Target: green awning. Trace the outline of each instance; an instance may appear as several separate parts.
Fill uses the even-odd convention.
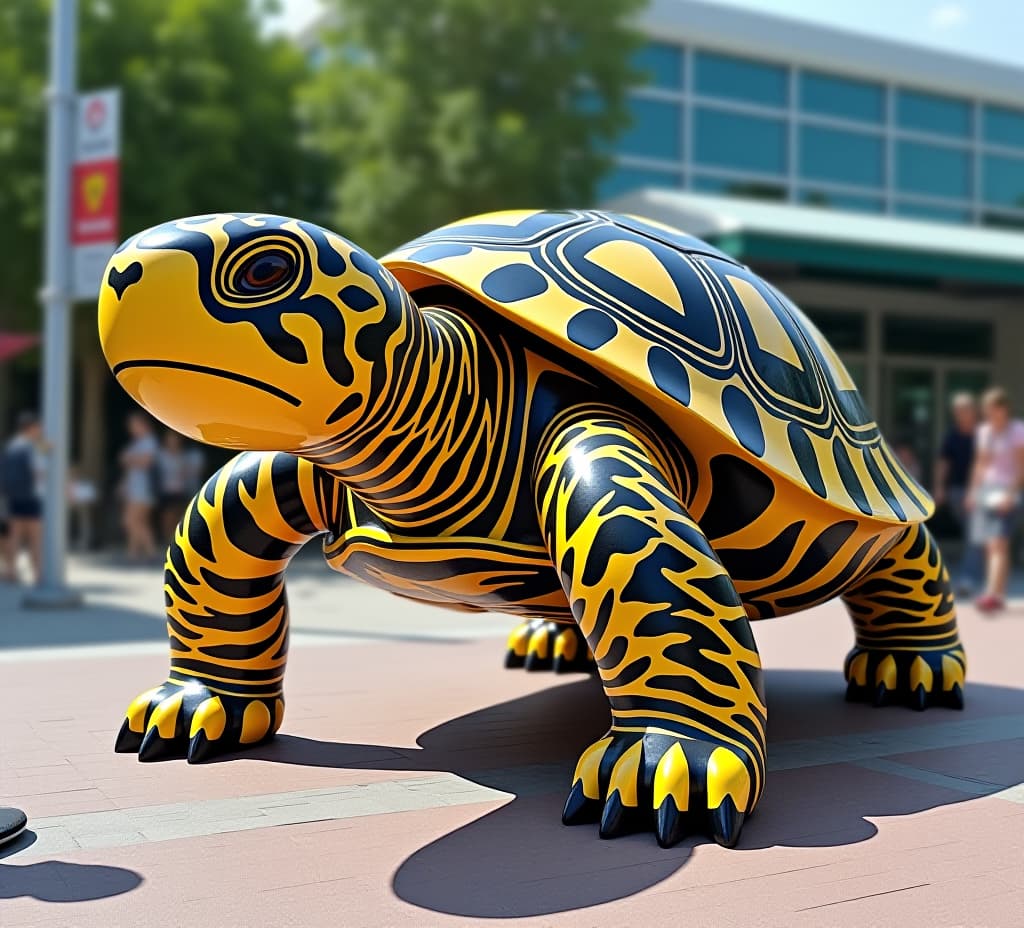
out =
[[[913,278],[929,278],[1024,286],[1024,232],[856,213],[791,204],[706,195],[672,190],[650,188],[619,196],[602,204],[603,209],[643,216],[678,228],[705,240],[746,262],[768,261],[794,263],[804,267],[829,271]]]

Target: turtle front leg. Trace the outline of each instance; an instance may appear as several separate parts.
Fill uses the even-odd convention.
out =
[[[536,478],[536,497],[543,532],[575,617],[597,661],[613,719],[609,732],[582,754],[563,816],[566,825],[599,821],[602,838],[652,828],[662,846],[671,846],[689,833],[707,833],[726,847],[736,843],[745,817],[755,806],[764,784],[766,710],[759,657],[740,598],[712,548],[679,497],[670,457],[641,424],[596,410],[580,410],[553,427],[541,451]]]
[[[966,659],[958,634],[954,598],[938,546],[923,523],[907,527],[906,531],[854,588],[843,596],[855,628],[856,644],[845,660],[845,675],[848,682],[847,698],[851,701],[873,701],[876,707],[897,702],[921,710],[933,704],[962,709]]]
[[[282,685],[287,652],[288,614],[283,575],[290,558],[307,540],[328,530],[325,485],[312,464],[284,453],[246,453],[235,458],[209,480],[189,506],[168,550],[164,585],[170,650],[170,672],[165,682],[137,697],[129,706],[114,748],[117,752],[136,753],[142,762],[185,756],[190,763],[269,740],[281,725],[284,707]]]
[[[559,622],[538,618],[523,621],[513,629],[508,639],[505,661],[505,668],[524,668],[529,672],[551,670],[557,674],[577,672],[594,673],[598,668],[586,640],[575,622]]]

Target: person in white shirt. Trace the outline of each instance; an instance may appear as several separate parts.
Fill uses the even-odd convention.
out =
[[[135,560],[152,560],[157,554],[152,522],[156,495],[154,478],[158,446],[150,419],[141,413],[135,412],[128,416],[127,427],[131,440],[119,456],[123,472],[121,490],[123,509],[123,526],[125,533],[128,558]]]

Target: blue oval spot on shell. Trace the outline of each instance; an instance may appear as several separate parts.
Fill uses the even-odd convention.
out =
[[[512,264],[497,269],[488,274],[482,282],[481,287],[485,295],[499,302],[512,303],[539,295],[548,289],[548,281],[541,273],[531,266],[523,264]]]
[[[350,308],[356,311],[364,311],[377,305],[378,301],[376,297],[368,291],[356,285],[348,285],[339,292],[339,298]]]
[[[787,427],[787,436],[797,464],[808,486],[821,498],[827,498],[827,490],[822,475],[819,463],[810,439],[805,430],[797,423],[791,421]]]
[[[598,348],[610,341],[617,333],[618,327],[614,320],[601,310],[594,308],[589,308],[576,313],[569,321],[567,327],[567,335],[571,341],[585,348],[593,350]]]
[[[763,456],[766,446],[764,434],[754,405],[748,396],[741,389],[734,385],[727,385],[722,394],[722,406],[726,419],[736,438],[744,448],[759,457]]]
[[[872,514],[872,508],[868,501],[862,485],[854,469],[846,447],[842,440],[837,436],[833,441],[833,455],[840,478],[849,495],[861,512],[867,515]]]
[[[684,405],[688,405],[691,398],[691,389],[688,371],[683,363],[671,352],[659,346],[652,346],[649,350],[647,356],[647,366],[655,385],[663,392],[674,398]]]
[[[426,246],[418,249],[408,256],[408,260],[428,262],[445,258],[469,254],[472,250],[471,246],[463,244],[449,243],[441,243]]]

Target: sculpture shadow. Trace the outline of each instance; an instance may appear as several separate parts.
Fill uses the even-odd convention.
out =
[[[594,827],[565,828],[559,819],[577,755],[608,728],[607,703],[597,681],[586,677],[456,718],[422,734],[416,748],[322,742],[283,734],[254,754],[272,762],[353,769],[445,771],[515,796],[510,802],[420,849],[401,864],[392,880],[395,893],[406,902],[437,912],[479,918],[536,916],[601,904],[633,894],[660,882],[685,865],[700,837],[662,851],[648,832],[601,842]],[[876,767],[839,763],[787,764],[769,774],[765,796],[744,830],[738,850],[786,847],[842,846],[871,838],[878,830],[867,818],[911,814],[989,794],[1024,780],[1024,757],[1009,728],[1004,739],[966,745],[962,736],[936,737],[935,765],[920,757],[900,768],[904,776],[894,777],[883,765],[899,758],[887,747],[888,758]],[[845,703],[838,673],[776,670],[767,673],[772,742],[792,758],[783,743],[907,730],[908,738],[924,726],[963,723],[984,725],[989,732],[1005,717],[1024,714],[1024,690],[971,684],[964,713],[935,708],[921,715],[897,706],[883,710]]]
[[[133,890],[143,883],[143,877],[132,870],[112,866],[80,864],[56,860],[46,860],[23,865],[0,864],[0,900],[31,897],[43,902],[62,903],[89,901],[116,896]],[[29,830],[7,845],[0,848],[0,858],[10,857],[31,846],[36,840],[35,834]]]

